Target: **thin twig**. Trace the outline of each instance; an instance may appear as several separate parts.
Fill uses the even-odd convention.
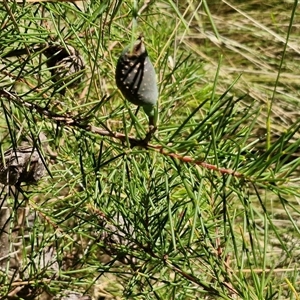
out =
[[[117,132],[113,132],[108,130],[103,130],[102,128],[86,123],[86,118],[82,118],[66,114],[64,115],[58,114],[46,108],[44,108],[36,104],[25,101],[17,95],[9,92],[5,90],[0,90],[0,96],[4,96],[18,105],[22,105],[30,110],[34,110],[42,116],[59,123],[68,126],[76,127],[84,130],[90,132],[95,133],[102,136],[106,136],[118,139],[124,142],[128,140],[132,148],[137,146],[146,149],[150,149],[160,153],[166,156],[174,158],[186,163],[198,165],[210,170],[219,172],[222,174],[226,174],[231,175],[235,177],[244,177],[243,174],[232,169],[222,168],[219,167],[200,160],[196,160],[189,156],[183,156],[179,154],[173,153],[165,150],[163,146],[148,143],[148,141],[144,139],[138,139],[132,136],[126,136],[125,134]]]

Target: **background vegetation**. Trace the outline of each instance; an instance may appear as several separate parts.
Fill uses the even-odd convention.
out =
[[[1,188],[2,210],[9,209],[9,218],[2,225],[1,238],[8,232],[9,244],[1,243],[8,255],[1,258],[0,299],[61,299],[71,291],[98,299],[299,299],[299,163],[299,80],[299,31],[297,1],[224,1],[144,1],[24,2],[6,1],[0,2],[0,89],[1,111],[0,130],[1,152],[27,143],[39,149],[45,160],[47,173],[36,185]],[[116,62],[122,50],[139,32],[143,32],[148,52],[156,69],[160,93],[158,131],[147,146],[142,141],[147,131],[147,117],[123,99],[115,84],[114,73]],[[56,92],[59,83],[53,82],[42,53],[29,53],[21,56],[5,57],[7,52],[52,41],[71,45],[80,52],[86,62],[86,74],[83,82],[74,88],[67,88],[65,96]],[[137,12],[137,33],[132,29]]]

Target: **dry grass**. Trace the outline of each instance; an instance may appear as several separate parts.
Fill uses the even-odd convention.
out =
[[[211,14],[211,18],[207,15],[202,6],[198,8],[194,5],[189,5],[189,12],[183,11],[190,29],[180,38],[188,48],[199,56],[199,60],[204,61],[206,72],[204,79],[207,83],[213,82],[218,66],[219,56],[223,55],[217,86],[221,94],[241,73],[241,77],[235,85],[233,91],[238,95],[247,94],[246,100],[248,104],[253,102],[261,108],[261,115],[258,120],[257,131],[259,135],[266,133],[266,123],[271,105],[271,115],[270,132],[272,137],[276,138],[283,132],[296,120],[300,117],[299,108],[299,90],[300,76],[299,61],[300,48],[298,42],[300,27],[295,23],[293,24],[281,70],[279,71],[287,36],[293,5],[292,1],[284,2],[275,0],[264,3],[260,1],[209,1],[208,5]],[[275,90],[278,73],[279,75],[278,84]],[[215,25],[215,31],[212,25],[212,19]]]

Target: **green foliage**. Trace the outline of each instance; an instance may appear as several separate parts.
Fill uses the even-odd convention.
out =
[[[0,274],[0,299],[10,296],[29,299],[25,291],[29,286],[37,295],[41,292],[54,296],[65,290],[77,291],[91,295],[96,299],[233,299],[298,299],[299,210],[299,135],[300,119],[284,119],[273,97],[271,106],[252,97],[238,72],[228,81],[223,78],[223,66],[227,66],[228,58],[212,48],[206,49],[198,38],[198,26],[211,27],[216,38],[221,38],[222,32],[214,11],[215,3],[188,1],[188,7],[176,6],[173,1],[140,2],[110,1],[82,2],[80,8],[69,2],[1,3],[0,60],[1,152],[26,142],[37,147],[45,159],[47,174],[36,186],[2,187],[0,206],[6,201],[11,213],[9,220],[10,256],[19,261],[14,275],[11,259],[2,269],[10,272],[8,276]],[[147,118],[144,112],[124,100],[114,81],[115,66],[121,50],[142,30],[146,46],[157,73],[160,92],[158,130],[147,145]],[[61,83],[53,81],[43,53],[32,51],[32,46],[51,42],[74,46],[86,61],[86,75],[76,88],[66,87],[65,96],[56,91]],[[297,95],[280,97],[280,105],[292,111],[298,108]],[[272,62],[274,70],[278,72],[277,89],[280,84],[280,67],[289,59],[287,54]],[[215,63],[208,81],[209,68],[202,51],[211,51]],[[28,54],[6,57],[10,50],[28,49]],[[288,47],[288,31],[279,32]],[[137,28],[131,24],[138,10]],[[19,227],[21,214],[25,214],[23,222]],[[293,21],[293,11],[291,7],[289,18]],[[42,132],[46,137],[46,141],[40,137]]]

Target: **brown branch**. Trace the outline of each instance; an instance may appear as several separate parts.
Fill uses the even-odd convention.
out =
[[[193,159],[192,157],[188,156],[182,156],[178,154],[170,152],[167,151],[162,148],[162,146],[155,146],[150,144],[149,143],[148,148],[150,148],[154,147],[154,151],[155,150],[163,154],[163,155],[178,159],[179,160],[186,163],[189,163],[201,166],[207,169],[220,172],[220,173],[225,174],[232,175],[236,177],[243,177],[244,175],[232,169],[221,168],[215,165],[210,164],[203,161]]]
[[[160,153],[166,156],[177,159],[183,162],[197,165],[209,170],[220,172],[222,174],[226,174],[231,175],[235,177],[244,177],[244,175],[232,169],[222,168],[217,166],[200,160],[196,160],[189,156],[185,156],[167,151],[162,145],[152,144],[148,143],[148,136],[144,139],[138,139],[132,136],[128,136],[122,133],[117,132],[113,132],[107,129],[105,130],[101,128],[87,123],[88,117],[86,118],[79,117],[66,114],[64,115],[58,114],[40,106],[36,104],[25,101],[17,95],[9,92],[5,90],[0,90],[0,95],[12,101],[18,105],[24,106],[30,110],[34,110],[42,116],[61,124],[65,124],[67,126],[77,127],[86,131],[98,134],[98,135],[112,137],[124,142],[128,140],[132,148],[136,146],[146,149],[149,149]]]

